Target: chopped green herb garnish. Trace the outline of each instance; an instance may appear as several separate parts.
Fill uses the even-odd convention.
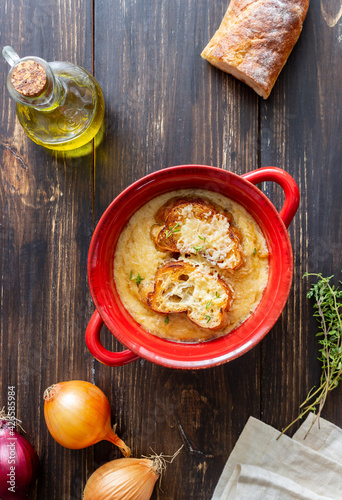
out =
[[[255,256],[257,252],[256,248],[254,248],[253,252],[253,256]]]
[[[140,276],[139,272],[137,275],[137,277],[134,277],[133,272],[132,270],[130,273],[130,279],[131,281],[135,281],[135,282],[139,288],[139,286],[142,280],[144,280],[144,278]]]
[[[207,250],[203,247],[205,246],[195,246],[193,247],[196,252],[196,254],[200,253],[198,252],[202,250],[206,256],[207,254]]]
[[[169,324],[169,316],[166,316],[164,322],[166,323],[164,324]]]
[[[212,300],[211,300],[207,302],[206,305],[206,309],[209,309],[212,303]]]
[[[196,252],[196,254],[200,251],[202,250],[203,251],[205,255],[207,255],[207,251],[203,245],[201,246],[195,246],[193,247]],[[199,238],[204,241],[208,241],[207,238],[200,235],[198,235]]]
[[[215,297],[216,298],[218,299],[221,298],[218,292],[216,292]]]
[[[144,278],[140,276],[139,272],[135,281],[137,283],[138,287],[143,279],[144,281]]]
[[[182,229],[179,227],[180,223],[178,223],[180,222],[176,223],[174,227],[170,226],[169,229],[170,230],[167,230],[165,234],[165,238],[169,238],[171,235],[172,234],[180,231]]]
[[[208,320],[206,321],[208,324],[211,319],[211,316],[207,315],[203,316]]]

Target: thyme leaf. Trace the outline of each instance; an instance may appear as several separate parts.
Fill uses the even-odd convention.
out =
[[[195,246],[193,247],[197,255],[199,251],[203,250],[204,254],[207,255],[207,251],[204,246]]]
[[[205,317],[207,321],[206,321],[208,324],[211,319],[211,316],[209,315],[204,315],[204,319]]]
[[[165,324],[169,324],[169,318],[168,314],[165,318],[164,322]]]
[[[320,338],[319,343],[321,347],[319,350],[320,354],[318,358],[322,365],[320,384],[318,388],[314,387],[309,391],[305,400],[300,406],[300,413],[298,417],[282,431],[281,435],[285,432],[297,421],[303,418],[305,414],[311,411],[316,414],[310,427],[307,433],[308,434],[316,421],[320,416],[326,400],[328,393],[337,387],[342,376],[342,290],[329,283],[333,276],[325,278],[322,274],[310,273],[305,273],[303,277],[313,276],[318,279],[317,283],[313,284],[307,294],[307,298],[313,298],[315,299],[313,316],[318,320],[319,329],[316,336]]]
[[[130,279],[131,281],[135,281],[135,282],[139,288],[139,286],[142,280],[144,280],[144,278],[140,276],[139,272],[136,277],[134,277],[133,272],[132,270],[130,273]]]
[[[167,230],[165,234],[165,238],[169,238],[171,235],[171,234],[179,232],[182,229],[178,226],[180,226],[180,224],[178,221],[173,227],[171,226],[170,225],[169,230]]]

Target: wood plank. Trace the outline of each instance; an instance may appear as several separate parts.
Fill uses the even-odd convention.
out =
[[[339,277],[341,238],[341,177],[339,173],[341,123],[339,111],[341,99],[341,40],[339,0],[312,2],[302,35],[267,102],[258,98],[250,88],[204,62],[199,54],[220,23],[228,2],[115,0],[56,2],[5,0],[0,5],[1,45],[11,44],[22,55],[35,54],[49,60],[68,60],[94,71],[104,91],[106,103],[106,123],[104,139],[94,154],[79,159],[49,153],[28,140],[15,119],[15,107],[5,87],[7,69],[4,62],[0,76],[2,104],[0,128],[0,239],[1,243],[0,264],[0,403],[6,405],[8,387],[14,385],[17,393],[17,414],[42,459],[39,481],[30,498],[81,500],[86,479],[102,463],[121,456],[119,450],[106,442],[82,451],[67,450],[56,444],[48,432],[43,418],[43,389],[54,382],[76,378],[95,382],[108,396],[119,435],[131,446],[134,456],[148,455],[152,451],[173,454],[182,444],[184,448],[153,493],[153,499],[177,500],[210,498],[225,462],[250,414],[280,429],[297,416],[299,404],[319,378],[318,346],[311,302],[305,297],[310,282],[301,278],[306,270]],[[142,360],[120,368],[108,368],[93,360],[84,343],[84,330],[93,310],[86,274],[87,255],[93,227],[113,198],[132,182],[150,172],[181,163],[210,164],[241,174],[266,165],[275,165],[288,171],[298,183],[302,197],[301,206],[289,230],[294,252],[294,279],[289,301],[279,321],[259,346],[229,364],[205,370],[173,370]],[[336,390],[328,398],[323,416],[341,426],[341,390]],[[262,188],[279,209],[284,197],[281,189],[267,183]],[[102,338],[108,348],[119,351],[122,347],[105,328]]]
[[[71,159],[43,150],[28,139],[15,118],[15,106],[6,89],[7,64],[2,61],[1,84],[2,119],[0,127],[0,205],[1,219],[0,223],[1,245],[4,250],[0,255],[1,297],[0,370],[2,374],[0,381],[1,405],[7,405],[7,387],[13,384],[16,388],[17,417],[21,419],[28,438],[36,448],[41,460],[39,483],[31,498],[69,499],[81,497],[82,487],[93,462],[93,449],[75,452],[59,446],[48,433],[43,415],[43,390],[53,383],[74,378],[91,380],[92,360],[84,344],[85,318],[91,313],[92,307],[87,291],[86,265],[87,253],[92,230],[92,189],[93,157]],[[2,32],[1,43],[13,46],[21,56],[36,55],[48,60],[65,60],[79,64],[92,71],[92,49],[91,2],[75,1],[66,3],[61,1],[52,2],[15,0],[1,2],[0,13]]]
[[[220,22],[226,7],[225,3],[191,2],[146,2],[138,0],[129,3],[117,0],[109,10],[103,1],[95,4],[95,74],[102,85],[107,102],[106,119],[106,132],[103,143],[97,150],[95,185],[95,221],[99,219],[105,209],[120,191],[145,174],[171,165],[197,163],[218,166],[240,174],[258,168],[258,99],[252,91],[240,82],[220,72],[201,59],[200,52]],[[155,452],[172,454],[184,443],[184,449],[165,474],[161,488],[156,488],[152,498],[175,500],[187,498],[209,499],[226,460],[249,415],[260,417],[260,375],[259,348],[255,348],[242,358],[220,367],[197,371],[177,371],[142,361],[119,368],[109,368],[96,363],[95,382],[109,395],[113,405],[113,420],[117,421],[119,434],[132,448],[134,456],[149,455],[151,446]],[[96,464],[119,457],[121,453],[104,443],[96,447]],[[107,348],[121,351],[121,347],[106,329],[103,333],[103,341]]]
[[[301,206],[289,230],[294,252],[294,280],[289,300],[281,319],[262,344],[263,362],[263,417],[265,421],[280,428],[284,427],[297,417],[300,405],[311,388],[320,382],[320,364],[317,360],[318,354],[317,326],[313,316],[313,302],[305,298],[313,279],[302,279],[304,272],[321,273],[325,276],[336,275],[336,281],[341,278],[341,210],[340,141],[342,127],[338,112],[341,102],[342,75],[339,67],[342,51],[340,40],[340,27],[337,23],[338,3],[321,2],[311,2],[302,34],[287,63],[269,99],[261,106],[261,165],[274,164],[288,171],[298,183],[301,194]],[[341,411],[342,395],[340,390],[329,395],[322,416],[342,426]],[[283,196],[279,189],[267,185],[264,190],[277,206],[281,206]]]

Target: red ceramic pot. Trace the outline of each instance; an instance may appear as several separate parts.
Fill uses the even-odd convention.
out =
[[[283,170],[273,167],[262,168],[240,176],[216,167],[196,165],[186,165],[167,168],[148,175],[128,187],[111,203],[99,221],[91,241],[88,259],[88,277],[91,294],[96,308],[86,330],[86,343],[93,356],[102,363],[111,366],[119,366],[141,358],[172,368],[193,369],[212,367],[236,358],[255,346],[271,329],[281,314],[289,294],[293,272],[293,261],[291,244],[286,230],[299,206],[299,193],[298,186],[290,175]],[[261,300],[254,312],[236,329],[223,337],[197,344],[193,343],[179,343],[159,338],[145,331],[129,314],[120,300],[113,279],[114,254],[119,235],[134,212],[147,202],[160,194],[186,188],[199,188],[221,193],[242,205],[254,218],[259,225],[267,242],[269,253],[269,273],[268,282]],[[271,202],[254,184],[272,180],[283,188],[285,195],[285,202],[280,214]],[[100,332],[104,323],[112,333],[127,349],[121,352],[109,352],[101,343]]]

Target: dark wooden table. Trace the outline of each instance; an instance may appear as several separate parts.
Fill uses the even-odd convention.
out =
[[[312,386],[319,382],[320,367],[312,303],[305,297],[311,282],[302,278],[305,271],[334,275],[337,284],[342,266],[341,88],[342,32],[340,0],[312,0],[301,36],[267,101],[262,100],[249,87],[209,65],[199,54],[219,25],[229,0],[147,0],[3,0],[0,4],[1,47],[11,44],[21,56],[36,55],[48,60],[66,60],[80,65],[93,73],[103,88],[106,104],[103,142],[87,156],[74,158],[46,151],[29,140],[15,118],[15,104],[6,90],[7,63],[1,62],[0,189],[0,301],[1,307],[0,406],[6,406],[8,386],[15,386],[17,414],[41,458],[40,475],[31,499],[80,500],[87,478],[100,464],[120,456],[120,450],[105,442],[79,452],[66,449],[57,444],[48,433],[43,416],[43,392],[47,386],[63,380],[82,379],[95,383],[108,395],[118,432],[138,458],[152,449],[171,455],[184,443],[183,451],[167,471],[153,498],[167,500],[210,499],[223,467],[239,435],[251,414],[280,430],[298,415],[299,406]],[[206,370],[176,371],[142,360],[120,368],[108,368],[94,360],[85,346],[84,333],[94,308],[87,283],[87,254],[94,227],[109,203],[129,184],[148,173],[173,165],[194,163],[212,165],[240,174],[268,165],[280,166],[292,175],[299,185],[302,203],[289,229],[294,252],[294,278],[289,300],[277,324],[257,347],[230,363]],[[342,387],[329,395],[322,416],[342,426]],[[282,190],[268,183],[260,187],[280,210],[283,200]],[[102,339],[109,349],[123,349],[106,330]]]

